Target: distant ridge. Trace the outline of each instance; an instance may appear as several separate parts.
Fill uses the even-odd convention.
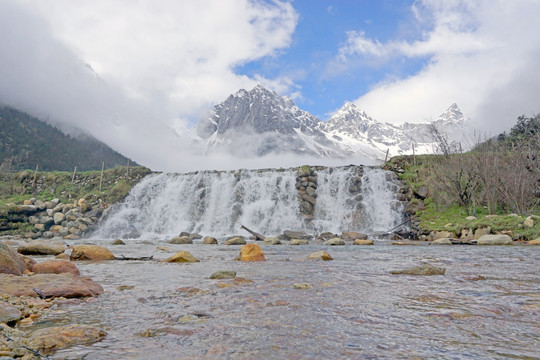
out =
[[[388,149],[390,156],[413,153],[413,147],[416,154],[433,152],[437,146],[431,130],[435,128],[447,137],[449,143],[463,149],[469,148],[466,137],[472,133],[472,123],[460,110],[455,102],[434,121],[423,123],[405,123],[398,125],[380,122],[374,119],[353,103],[347,103],[326,122],[319,120],[308,112],[300,109],[290,97],[282,96],[259,85],[249,91],[242,89],[211,109],[208,117],[199,120],[194,140],[200,143],[207,153],[227,151],[237,156],[263,156],[270,153],[283,154],[308,155],[318,157],[345,158],[353,156],[359,156],[383,160]]]
[[[82,135],[74,137],[65,134],[56,128],[40,120],[25,113],[10,107],[0,106],[0,171],[34,169],[38,164],[39,170],[48,171],[72,171],[76,165],[78,171],[100,170],[103,162],[105,163],[105,168],[110,168],[127,165],[128,158],[115,151],[105,144],[89,135]],[[136,166],[136,163],[130,160],[130,164]]]

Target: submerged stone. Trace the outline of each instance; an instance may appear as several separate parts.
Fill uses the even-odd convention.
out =
[[[423,265],[410,268],[410,269],[390,271],[391,274],[396,275],[422,275],[426,276],[439,275],[444,275],[446,270],[445,268],[441,267],[434,266],[429,264],[423,264]]]
[[[221,270],[213,273],[209,278],[212,279],[224,279],[235,278],[236,276],[236,271],[227,271]]]
[[[47,354],[69,346],[87,344],[102,340],[106,336],[106,332],[98,328],[91,326],[74,324],[74,325],[51,327],[37,330],[32,333],[29,339],[25,340],[25,344],[29,347]]]

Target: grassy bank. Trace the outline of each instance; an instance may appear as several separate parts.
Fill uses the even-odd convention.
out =
[[[0,209],[5,209],[8,203],[20,204],[25,200],[33,197],[43,201],[49,201],[57,197],[64,204],[83,198],[89,201],[101,200],[107,203],[113,203],[122,200],[129,192],[133,186],[152,171],[144,167],[129,167],[129,173],[127,167],[118,167],[103,171],[103,176],[101,180],[101,171],[78,172],[73,178],[73,172],[37,172],[26,170],[15,173],[0,173]]]
[[[481,176],[476,174],[486,169],[478,167],[475,172],[470,166],[484,159],[477,153],[446,155],[401,156],[390,159],[385,165],[387,169],[395,171],[401,180],[405,181],[410,189],[411,207],[415,223],[421,233],[426,234],[432,231],[452,231],[458,236],[464,231],[490,227],[492,232],[510,231],[515,239],[535,239],[540,237],[540,207],[536,198],[534,189],[517,204],[511,201],[504,201],[504,191],[512,191],[500,188],[494,190],[487,187],[498,185],[494,183],[484,182]],[[533,226],[529,226],[530,221],[525,222],[529,216],[533,221]],[[509,169],[497,169],[503,173]],[[512,174],[519,176],[514,170]]]

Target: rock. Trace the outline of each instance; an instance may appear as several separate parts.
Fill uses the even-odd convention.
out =
[[[114,260],[114,255],[111,251],[104,247],[96,245],[75,245],[71,254],[70,259],[73,260]]]
[[[54,237],[54,233],[53,233],[50,231],[45,231],[42,236],[45,239],[52,239]]]
[[[353,243],[355,245],[374,245],[374,241],[373,240],[361,239],[355,239]]]
[[[432,245],[452,245],[452,243],[450,239],[448,238],[440,238],[435,240],[430,243]]]
[[[334,239],[330,239],[325,242],[324,245],[332,246],[345,245],[345,241],[343,239],[339,238],[332,238]]]
[[[409,269],[403,270],[390,271],[391,274],[396,275],[402,274],[405,275],[423,275],[427,276],[438,275],[444,275],[446,270],[445,268],[431,265],[427,264],[422,264],[424,265],[414,267]]]
[[[69,254],[63,253],[58,255],[54,258],[61,260],[69,260],[70,258]]]
[[[203,237],[202,244],[218,244],[218,242],[216,238],[209,236]]]
[[[31,289],[35,288],[38,289],[47,297],[63,297],[67,298],[80,297],[87,297],[99,295],[103,293],[103,288],[89,278],[82,277],[68,273],[60,274],[38,274],[31,276],[20,276],[16,277],[3,274],[0,274],[0,294],[4,294],[16,296],[23,296],[38,297],[38,294]]]
[[[22,318],[23,315],[21,311],[19,310],[14,306],[6,302],[2,301],[0,301],[0,323],[7,323],[5,324],[12,322],[17,321]]]
[[[54,352],[60,349],[75,345],[81,345],[93,343],[101,340],[106,336],[106,332],[94,326],[73,324],[73,325],[49,327],[36,330],[31,334],[30,338],[26,339],[24,342],[28,347],[46,354]]]
[[[31,271],[32,267],[38,262],[32,258],[31,257],[22,255],[21,257],[23,260],[25,264],[26,268],[26,270]]]
[[[81,237],[75,234],[69,234],[65,236],[64,235],[64,239],[69,240],[76,240],[80,238]]]
[[[32,199],[27,199],[23,201],[23,204],[26,205],[33,205],[33,203]]]
[[[291,239],[289,243],[291,245],[308,245],[309,241],[305,239]]]
[[[243,246],[242,246],[239,257],[238,256],[237,260],[244,261],[252,262],[253,261],[264,261],[266,260],[259,245],[255,244],[247,244]]]
[[[60,212],[56,212],[58,213],[54,213],[53,218],[54,224],[57,225],[61,224],[64,220],[65,218],[64,214]]]
[[[317,238],[324,241],[328,240],[332,238],[339,237],[339,235],[331,233],[332,232],[322,232]]]
[[[281,241],[276,237],[267,237],[264,239],[264,243],[270,245],[280,245],[281,243]]]
[[[21,256],[13,250],[7,245],[0,241],[0,273],[5,274],[21,275],[26,270],[26,266]]]
[[[17,251],[22,254],[27,255],[57,255],[64,252],[64,248],[62,242],[60,241],[33,240],[24,245],[18,247]]]
[[[111,244],[112,245],[126,245],[125,242],[120,239],[116,239],[112,241]]]
[[[307,283],[297,283],[293,284],[293,286],[295,289],[308,289],[312,287]]]
[[[456,234],[452,231],[432,231],[429,236],[429,241],[431,241],[443,238],[455,238],[456,236]]]
[[[187,236],[178,236],[180,237],[175,237],[171,239],[168,243],[171,244],[193,244],[193,240],[191,239]]]
[[[471,229],[466,228],[462,228],[461,233],[460,239],[473,239],[474,237],[474,231]]]
[[[197,233],[192,233],[188,235],[191,240],[197,240],[203,238],[203,236]]]
[[[235,236],[228,239],[223,243],[226,245],[245,245],[246,243],[245,239],[243,237],[239,236]]]
[[[533,227],[534,225],[534,221],[532,217],[533,216],[528,216],[525,220],[523,224],[526,227]]]
[[[285,230],[283,234],[288,239],[304,239],[309,240],[313,238],[314,237],[310,235],[303,231],[297,231]]]
[[[66,260],[47,260],[42,262],[34,264],[31,269],[31,271],[37,274],[53,274],[70,273],[76,275],[81,275],[78,269],[74,263],[70,261]]]
[[[391,245],[404,246],[412,245],[413,246],[418,245],[422,245],[421,242],[411,241],[392,241]]]
[[[487,235],[491,233],[491,227],[487,226],[489,227],[483,228],[479,228],[475,230],[474,235],[474,239],[478,240],[481,236]]]
[[[314,252],[308,255],[308,259],[312,260],[316,260],[321,259],[319,260],[329,261],[334,259],[325,251],[317,251],[319,252]]]
[[[533,245],[540,245],[540,238],[539,238],[532,240],[528,241],[528,243],[526,244]]]
[[[236,272],[234,271],[227,271],[221,270],[213,273],[209,278],[212,279],[224,279],[235,278],[236,276]]]
[[[428,195],[428,188],[425,186],[420,186],[416,192],[415,193],[420,199],[424,200]]]
[[[166,259],[159,261],[162,262],[175,263],[179,262],[183,263],[188,262],[190,263],[195,262],[200,262],[200,260],[196,258],[190,253],[186,251],[182,251]]]
[[[512,239],[507,235],[502,234],[498,235],[484,235],[480,237],[477,241],[477,245],[512,245]]]
[[[341,237],[343,240],[352,241],[356,239],[366,240],[368,236],[365,234],[357,232],[343,232]]]
[[[39,210],[36,206],[32,205],[17,205],[9,208],[9,212],[17,214],[21,214],[30,215],[35,213]]]
[[[467,216],[466,219],[468,221],[472,221],[477,220],[477,217],[473,216]]]

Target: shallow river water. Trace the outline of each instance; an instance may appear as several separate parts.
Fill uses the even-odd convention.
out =
[[[77,262],[83,276],[89,276],[104,287],[106,294],[86,302],[54,309],[34,326],[74,323],[93,324],[101,327],[109,333],[103,341],[91,345],[74,347],[55,353],[54,359],[235,359],[540,359],[540,249],[526,246],[496,247],[464,246],[393,246],[382,240],[373,246],[261,245],[267,261],[254,263],[235,262],[240,246],[210,245],[173,245],[157,242],[131,241],[125,246],[107,246],[117,255],[167,257],[180,250],[187,250],[200,259],[200,263],[176,264],[140,261]],[[424,263],[446,267],[446,276],[417,276],[391,275],[388,271],[412,267]],[[217,270],[234,270],[241,279],[212,280],[208,277]],[[308,254],[323,249],[331,254],[333,261],[307,261]],[[308,289],[297,289],[293,284],[308,283]],[[171,248],[171,253],[155,249],[159,245]]]

